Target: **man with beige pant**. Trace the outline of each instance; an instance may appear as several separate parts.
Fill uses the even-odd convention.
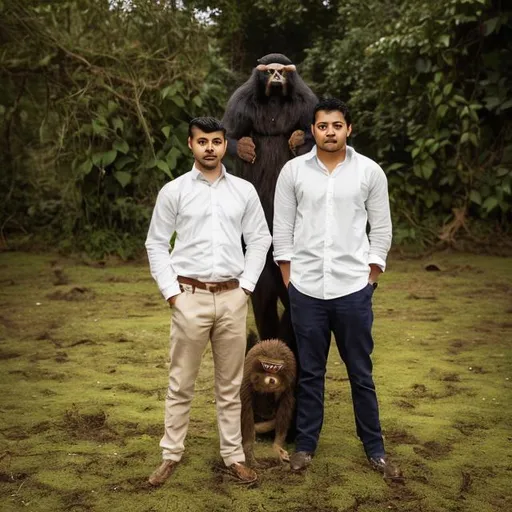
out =
[[[151,272],[162,294],[172,308],[171,325],[169,386],[165,404],[165,431],[161,442],[163,462],[149,477],[149,484],[157,486],[163,484],[172,474],[183,454],[195,382],[206,345],[211,340],[215,374],[215,392],[221,456],[230,473],[242,482],[254,482],[257,478],[256,472],[244,465],[245,460],[242,444],[240,418],[240,390],[246,346],[246,324],[248,297],[254,288],[264,265],[271,238],[260,201],[252,184],[229,174],[221,162],[227,147],[224,128],[217,119],[206,117],[190,121],[188,144],[194,156],[194,166],[192,170],[168,183],[160,191],[155,205],[146,243]],[[169,242],[175,232],[176,236],[173,250],[169,254]],[[245,255],[241,243],[242,236],[246,246]]]

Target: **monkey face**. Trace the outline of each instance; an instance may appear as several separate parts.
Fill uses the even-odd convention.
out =
[[[282,391],[286,388],[286,384],[281,377],[280,373],[284,367],[284,361],[280,360],[260,357],[254,362],[256,363],[250,378],[254,389],[258,392],[263,393],[273,393]]]
[[[259,64],[256,69],[262,73],[262,77],[265,82],[265,95],[270,96],[274,94],[281,94],[286,97],[288,86],[287,74],[295,71],[295,65],[285,65],[278,63],[271,63],[269,64]]]

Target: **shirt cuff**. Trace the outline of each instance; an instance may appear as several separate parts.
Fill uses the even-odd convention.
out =
[[[161,290],[162,295],[164,296],[165,300],[167,300],[171,297],[172,297],[181,293],[181,290],[178,281],[176,280],[173,284],[169,286],[162,289]]]
[[[368,258],[368,264],[375,264],[381,268],[382,272],[385,272],[386,266],[386,261],[379,256],[378,256],[374,254],[370,254]]]
[[[252,293],[255,287],[255,284],[251,283],[251,282],[244,278],[240,278],[239,281],[239,283],[240,287]]]
[[[292,256],[292,254],[290,253],[285,253],[277,254],[274,250],[273,255],[273,259],[276,264],[281,261],[286,262],[291,262]]]

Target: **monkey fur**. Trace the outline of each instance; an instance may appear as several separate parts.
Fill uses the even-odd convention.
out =
[[[300,76],[291,61],[284,54],[272,53],[260,58],[249,79],[234,92],[228,102],[222,122],[227,130],[229,152],[235,160],[235,173],[254,184],[260,198],[270,230],[273,223],[273,205],[276,182],[283,165],[293,157],[306,153],[313,147],[314,141],[310,131],[312,115],[317,98]],[[297,356],[296,345],[290,316],[288,294],[283,282],[279,268],[272,260],[272,249],[270,249],[263,271],[251,297],[258,334],[261,340],[276,338],[283,340]],[[281,316],[278,310],[278,299],[285,307]]]
[[[294,394],[296,379],[296,361],[292,351],[281,340],[275,339],[258,341],[246,354],[243,379],[241,389],[241,419],[242,441],[247,463],[253,466],[257,465],[253,448],[256,433],[275,432],[273,446],[274,451],[281,461],[289,461],[289,456],[284,447],[285,439],[293,417],[295,402]]]

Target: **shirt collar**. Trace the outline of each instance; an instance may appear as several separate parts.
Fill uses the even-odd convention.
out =
[[[306,160],[309,161],[313,160],[318,164],[316,165],[320,165],[320,161],[318,160],[317,153],[317,147],[318,146],[314,145],[310,152],[306,154]],[[346,156],[344,162],[348,162],[352,159],[355,152],[355,151],[352,147],[347,145],[347,149]]]
[[[197,169],[195,165],[194,164],[191,171],[192,175],[192,179],[197,180],[202,180],[207,181],[204,177],[202,173]],[[227,176],[227,172],[225,167],[224,164],[221,164],[221,173],[219,177],[214,183]]]

